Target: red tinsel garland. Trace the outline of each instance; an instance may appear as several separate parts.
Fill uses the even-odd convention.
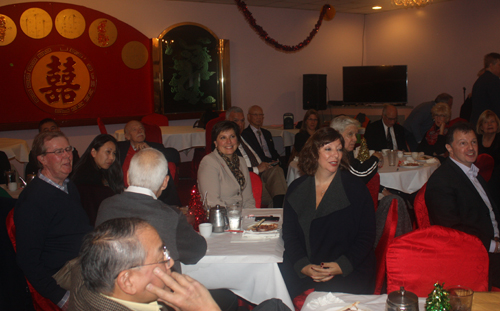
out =
[[[252,13],[249,11],[245,2],[241,0],[235,0],[239,8],[242,12],[248,22],[261,38],[269,44],[273,46],[277,49],[288,52],[293,52],[298,51],[308,45],[313,38],[319,30],[327,10],[331,8],[330,5],[326,4],[323,6],[320,14],[319,19],[314,28],[306,39],[300,43],[294,46],[284,45],[281,44],[274,39],[268,36],[268,34],[261,26],[257,25],[255,18],[253,18]]]

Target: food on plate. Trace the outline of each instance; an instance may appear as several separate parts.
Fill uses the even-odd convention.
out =
[[[349,306],[343,308],[337,311],[355,311],[362,310],[358,308],[358,304],[361,302],[358,301],[354,303]]]
[[[278,229],[278,225],[277,223],[267,224],[263,223],[265,224],[255,225],[253,225],[248,228],[250,230],[256,232],[263,232],[270,231]]]
[[[420,164],[412,162],[408,162],[404,163],[404,166],[416,167],[421,165]]]

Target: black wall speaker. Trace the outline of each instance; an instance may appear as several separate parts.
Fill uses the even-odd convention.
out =
[[[321,110],[326,110],[326,82],[327,74],[303,74],[303,109],[306,110],[312,109]]]
[[[294,127],[294,115],[291,113],[285,113],[283,116],[283,128],[286,129],[293,129]]]

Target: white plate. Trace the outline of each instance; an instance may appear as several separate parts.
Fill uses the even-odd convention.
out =
[[[417,166],[411,166],[405,165],[401,165],[401,167],[409,169],[415,169],[423,166],[420,164]]]

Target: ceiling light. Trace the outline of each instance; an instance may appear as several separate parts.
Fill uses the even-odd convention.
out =
[[[374,10],[379,10],[383,8],[380,6],[375,6],[371,8]]]
[[[434,0],[392,0],[392,3],[398,6],[405,5],[403,6],[410,7],[417,7],[424,6],[428,4]]]

